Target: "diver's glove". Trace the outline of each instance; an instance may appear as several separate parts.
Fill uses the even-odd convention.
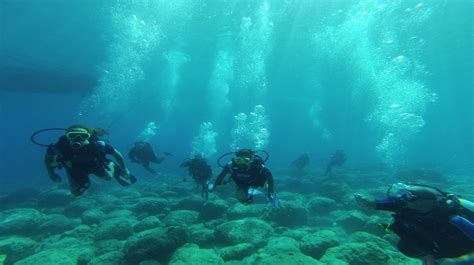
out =
[[[269,205],[270,204],[275,208],[279,208],[281,207],[278,196],[274,193],[269,192],[266,194],[266,198]]]
[[[209,192],[214,190],[215,186],[214,184],[210,183],[207,184],[207,189]]]
[[[353,194],[355,201],[359,204],[365,207],[370,208],[375,208],[375,203],[371,200],[365,196],[361,194],[356,194],[358,193],[354,194]]]

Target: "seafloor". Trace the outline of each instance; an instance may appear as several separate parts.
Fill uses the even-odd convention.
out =
[[[349,264],[353,265],[378,264],[420,264],[419,260],[407,258],[396,250],[397,236],[384,231],[379,224],[391,222],[390,214],[363,209],[356,205],[352,198],[352,193],[359,192],[374,196],[383,196],[390,183],[405,180],[435,185],[445,190],[472,198],[474,194],[468,176],[461,174],[426,174],[418,176],[408,173],[394,176],[376,168],[365,170],[340,172],[333,178],[317,178],[309,174],[304,177],[290,177],[288,172],[274,172],[282,208],[275,209],[258,202],[250,206],[239,204],[233,197],[232,187],[228,185],[217,190],[206,201],[199,196],[199,191],[189,182],[181,182],[181,176],[147,177],[132,187],[124,188],[115,183],[94,183],[90,191],[78,198],[71,197],[66,186],[48,190],[26,189],[13,191],[2,196],[0,218],[0,264],[37,265],[67,265],[71,264],[106,265],[131,264],[135,265],[170,264],[255,264],[259,265],[290,264]]]

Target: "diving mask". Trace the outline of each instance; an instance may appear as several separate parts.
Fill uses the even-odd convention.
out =
[[[239,165],[248,165],[252,162],[252,158],[248,157],[238,156],[234,158],[234,162]]]
[[[66,133],[66,137],[70,140],[75,141],[83,141],[88,140],[91,136],[91,134],[85,131],[71,131]]]
[[[388,189],[387,194],[388,197],[397,198],[404,199],[402,200],[408,201],[412,201],[416,199],[416,195],[415,195],[409,190],[410,186],[406,184],[402,183],[397,183],[395,184],[394,184]]]

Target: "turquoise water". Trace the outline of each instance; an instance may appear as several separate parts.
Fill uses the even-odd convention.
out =
[[[474,3],[470,0],[440,1],[327,1],[318,0],[244,1],[216,0],[130,1],[60,1],[2,0],[0,5],[0,116],[3,125],[0,134],[0,190],[52,188],[42,164],[44,149],[29,143],[29,135],[40,128],[63,127],[78,123],[104,128],[112,132],[106,140],[125,154],[136,139],[146,139],[160,152],[172,152],[175,157],[156,167],[165,176],[183,175],[178,163],[193,154],[201,154],[208,159],[217,173],[216,159],[222,154],[243,147],[265,149],[271,155],[267,165],[275,172],[287,172],[290,162],[305,151],[311,156],[310,173],[316,176],[321,174],[330,156],[338,149],[343,149],[348,157],[344,170],[349,176],[375,169],[390,177],[401,170],[424,168],[441,172],[450,180],[456,181],[459,176],[472,177],[474,170],[473,20]],[[156,180],[140,167],[127,161],[131,170],[143,180],[167,184],[169,179]],[[52,132],[39,135],[43,143],[52,143],[59,134]],[[465,191],[471,188],[463,183],[444,187]],[[285,191],[284,180],[278,184],[279,173],[275,177],[280,191]],[[380,180],[380,187],[391,182]]]

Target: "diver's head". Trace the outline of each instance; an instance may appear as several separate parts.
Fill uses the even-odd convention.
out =
[[[406,203],[405,208],[416,212],[422,213],[426,213],[434,209],[439,203],[438,199],[443,195],[437,190],[430,187],[423,186],[417,185],[413,185],[402,183],[396,183],[391,186],[387,193],[388,196],[394,198],[403,200]]]
[[[250,149],[242,149],[235,152],[235,157],[233,158],[233,162],[238,165],[241,166],[249,166],[253,163],[255,155],[255,152]]]
[[[89,140],[91,138],[91,134],[86,128],[82,127],[74,126],[70,126],[67,130],[65,135],[69,141],[70,144],[73,149],[78,149],[90,143]]]

